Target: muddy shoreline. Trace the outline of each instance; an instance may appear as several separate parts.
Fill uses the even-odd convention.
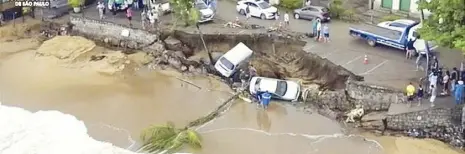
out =
[[[363,77],[355,75],[349,71],[332,63],[326,59],[305,52],[301,49],[305,44],[301,39],[302,35],[285,35],[274,33],[267,33],[263,34],[205,34],[204,37],[208,43],[207,47],[218,57],[239,42],[243,42],[255,51],[258,51],[250,61],[254,66],[258,66],[257,70],[261,76],[276,78],[300,78],[309,90],[308,94],[305,98],[307,103],[297,103],[292,105],[308,111],[315,110],[319,113],[342,122],[345,113],[353,109],[355,105],[361,103],[368,107],[365,111],[374,113],[386,111],[386,106],[378,108],[372,106],[370,100],[364,100],[356,96],[354,98],[354,92],[348,91],[347,88],[351,81],[355,82],[362,81]],[[177,30],[171,31],[162,31],[151,35],[159,36],[151,42],[139,42],[128,39],[121,39],[113,37],[92,35],[89,33],[73,30],[73,24],[68,24],[65,29],[71,34],[83,36],[96,42],[100,45],[111,48],[122,50],[129,54],[138,51],[143,51],[154,57],[154,62],[149,64],[155,68],[162,68],[170,67],[182,72],[201,75],[212,74],[216,73],[212,68],[199,41],[198,34],[194,33]],[[363,118],[355,124],[351,125],[357,127],[383,135],[402,135],[423,138],[434,138],[450,144],[459,148],[463,147],[464,142],[460,139],[452,136],[462,136],[462,128],[456,125],[451,127],[443,126],[435,126],[425,129],[390,129],[386,122],[387,117],[383,117],[379,119],[363,121]],[[50,34],[49,38],[56,34],[63,29],[63,25],[54,23],[44,23],[48,26],[42,26],[43,30]],[[385,92],[398,96],[398,90],[381,89]],[[405,102],[401,97],[396,101]]]

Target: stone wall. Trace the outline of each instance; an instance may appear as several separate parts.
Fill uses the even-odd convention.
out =
[[[350,98],[355,99],[355,103],[358,104],[363,105],[364,109],[369,110],[380,111],[384,111],[389,109],[391,103],[406,103],[406,98],[403,92],[391,88],[374,85],[353,81],[348,81],[346,85],[346,89],[347,93]]]
[[[70,15],[70,22],[73,26],[72,31],[80,34],[81,35],[88,36],[87,38],[93,39],[94,41],[98,41],[102,42],[109,43],[114,46],[118,46],[128,48],[135,48],[144,47],[150,45],[158,40],[158,35],[150,33],[146,31],[137,29],[133,29],[125,26],[107,22],[103,21],[96,20],[90,19],[76,15]],[[121,35],[123,31],[128,31],[130,35],[126,36]]]
[[[441,127],[450,127],[459,123],[461,119],[457,119],[457,115],[462,115],[462,107],[457,107],[455,108],[433,108],[425,110],[414,112],[404,113],[402,114],[390,115],[386,117],[387,124],[387,128],[393,130],[398,130],[400,131],[412,129],[423,129]]]

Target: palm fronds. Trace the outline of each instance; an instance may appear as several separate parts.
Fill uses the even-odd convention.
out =
[[[168,153],[172,153],[181,149],[185,145],[187,145],[193,149],[201,149],[201,138],[199,134],[193,130],[188,128],[180,129],[175,128],[174,124],[169,122],[164,126],[151,126],[143,131],[141,135],[141,138],[143,142],[142,150],[151,153],[158,153],[164,151]]]

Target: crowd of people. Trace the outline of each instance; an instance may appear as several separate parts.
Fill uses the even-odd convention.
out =
[[[465,89],[464,80],[465,82],[465,70],[463,64],[461,64],[460,68],[454,67],[450,70],[443,68],[439,67],[439,61],[436,56],[433,56],[432,62],[430,68],[431,71],[427,78],[428,86],[425,90],[421,83],[416,87],[411,83],[406,87],[406,92],[408,100],[409,107],[415,99],[418,101],[418,106],[420,106],[423,100],[429,96],[429,101],[434,108],[436,98],[439,97],[454,96],[454,103],[458,105],[464,103]],[[408,55],[407,58],[411,58]]]
[[[140,6],[137,2],[132,4],[128,5],[128,7],[125,11],[125,14],[127,19],[130,26],[132,26],[133,10],[133,9],[138,10],[142,10],[141,13],[141,20],[142,28],[144,29],[151,28],[155,28],[157,25],[159,21],[159,16],[162,12],[160,3],[152,7],[152,9],[151,9],[147,7]],[[106,14],[107,10],[104,2],[98,2],[97,7],[96,7],[99,13],[99,16],[101,20],[106,18]],[[116,4],[111,4],[112,8],[109,10],[111,11],[113,16],[115,16],[116,15],[118,11],[117,6]]]

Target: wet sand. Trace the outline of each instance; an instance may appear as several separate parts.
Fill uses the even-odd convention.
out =
[[[168,71],[156,71],[145,69],[133,70],[142,63],[144,55],[133,55],[126,58],[133,62],[121,70],[113,70],[121,73],[102,73],[100,69],[105,68],[106,72],[114,67],[108,63],[89,63],[80,59],[64,62],[53,58],[36,56],[36,50],[28,50],[39,45],[32,40],[22,40],[17,42],[1,42],[0,46],[5,47],[0,49],[0,87],[2,103],[8,105],[21,107],[31,111],[44,110],[56,110],[73,115],[85,122],[89,130],[90,135],[99,140],[108,141],[124,148],[134,149],[141,130],[152,124],[158,125],[171,121],[180,126],[209,112],[230,95],[228,88],[217,80],[203,77],[194,77],[187,79],[204,88],[197,88],[179,81],[176,77],[183,77],[179,73]],[[238,102],[223,116],[199,129],[204,138],[204,149],[197,153],[208,154],[231,154],[235,153],[258,154],[262,153],[271,154],[280,154],[284,153],[295,154],[309,153],[320,154],[342,154],[346,153],[369,154],[387,153],[392,154],[414,153],[429,154],[456,154],[444,144],[437,141],[387,137],[368,137],[379,141],[384,148],[380,148],[376,143],[355,135],[342,135],[343,131],[341,126],[337,122],[316,114],[305,114],[290,106],[277,103],[273,103],[268,111],[263,111],[256,108],[254,104]],[[92,52],[107,52],[105,48],[97,47]],[[118,65],[124,65],[116,60],[113,64]],[[89,55],[82,54],[81,58]]]

